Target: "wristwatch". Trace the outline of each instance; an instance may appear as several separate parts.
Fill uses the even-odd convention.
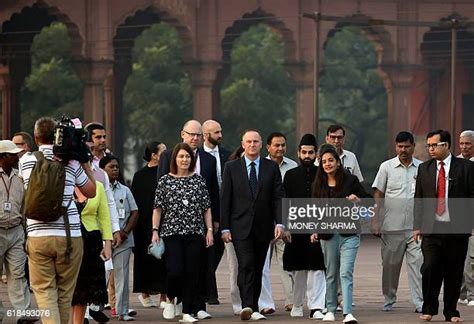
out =
[[[152,232],[157,231],[155,232],[159,232],[159,229],[157,227],[153,227],[152,230]]]

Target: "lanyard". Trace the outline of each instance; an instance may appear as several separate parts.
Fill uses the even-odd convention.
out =
[[[7,201],[9,201],[10,190],[12,183],[13,177],[10,177],[9,186],[7,187],[6,183],[3,176],[3,173],[0,174],[0,175],[4,186],[7,193]]]

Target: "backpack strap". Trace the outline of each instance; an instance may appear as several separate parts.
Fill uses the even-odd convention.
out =
[[[71,198],[66,208],[66,212],[64,216],[63,217],[65,226],[66,236],[66,249],[65,260],[66,264],[70,264],[70,258],[72,250],[72,246],[71,233],[69,220],[68,213],[69,206],[70,206],[73,199]]]
[[[33,152],[33,155],[36,157],[37,161],[42,161],[44,158],[44,156],[42,152],[40,151],[37,151]]]

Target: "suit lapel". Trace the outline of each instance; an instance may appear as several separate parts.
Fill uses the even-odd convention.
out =
[[[265,176],[265,171],[268,169],[263,166],[263,164],[267,161],[263,161],[267,158],[261,157],[260,158],[259,168],[258,179],[258,183],[256,197],[257,197],[263,185],[263,180]]]
[[[241,178],[243,181],[244,182],[243,187],[245,190],[248,196],[252,198],[252,195],[250,189],[249,178],[246,165],[245,158],[241,157],[243,158],[240,158],[241,170],[242,171]]]
[[[452,191],[452,189],[451,191],[453,185],[456,180],[456,176],[458,172],[458,168],[459,166],[457,162],[457,158],[452,155],[451,160],[450,170],[448,176],[448,197]]]
[[[434,159],[433,158],[431,165],[430,165],[428,170],[429,172],[429,177],[428,182],[429,180],[429,184],[428,188],[433,188],[433,197],[436,197],[437,195],[436,172],[437,174],[437,161]]]

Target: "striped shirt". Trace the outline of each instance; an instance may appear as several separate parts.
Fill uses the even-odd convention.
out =
[[[69,203],[73,198],[74,189],[75,185],[82,187],[87,184],[88,178],[81,166],[79,162],[75,160],[71,160],[65,167],[66,176],[66,180],[63,199],[63,206],[65,207],[69,205],[68,214],[71,232],[71,237],[81,237],[80,222],[80,217],[74,202]],[[43,222],[30,219],[27,219],[27,228],[26,226],[27,235],[32,237],[53,236],[66,236],[65,227],[63,217],[53,222]],[[30,175],[32,170],[35,165],[37,160],[35,156],[32,154],[19,163],[19,174],[23,179],[25,189],[27,189]],[[54,155],[52,149],[54,145],[41,145],[39,149],[43,154],[46,159],[52,160]]]

